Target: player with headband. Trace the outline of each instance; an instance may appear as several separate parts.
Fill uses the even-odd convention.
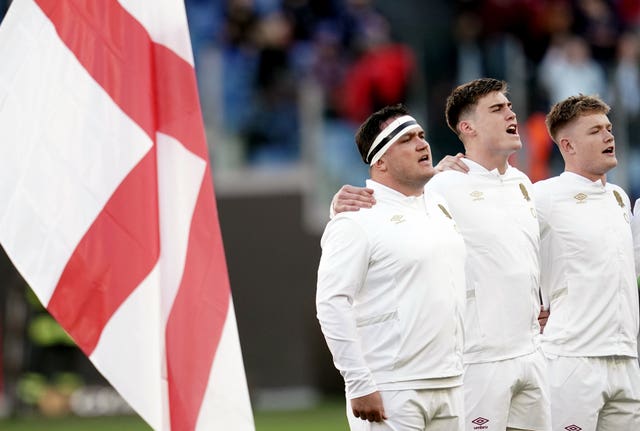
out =
[[[370,176],[367,185],[375,190],[379,201],[375,207],[357,212],[342,213],[329,222],[322,237],[322,255],[319,266],[316,302],[318,318],[336,367],[344,377],[350,430],[408,431],[414,430],[464,431],[464,419],[462,380],[463,318],[465,283],[464,277],[465,245],[444,200],[436,194],[424,194],[424,186],[434,173],[429,145],[425,139],[423,130],[403,106],[389,106],[375,113],[366,120],[356,134],[356,142],[363,160],[370,165]]]

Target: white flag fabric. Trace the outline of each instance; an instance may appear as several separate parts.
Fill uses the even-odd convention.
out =
[[[0,243],[38,297],[125,400],[156,430],[255,430],[251,410],[219,226],[184,6],[180,0],[15,0],[0,27]]]

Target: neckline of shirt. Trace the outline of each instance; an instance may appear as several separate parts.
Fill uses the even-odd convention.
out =
[[[378,196],[387,199],[400,202],[407,205],[415,205],[416,203],[423,204],[424,200],[424,193],[418,196],[408,196],[389,187],[382,184],[371,179],[366,179],[366,186],[374,190],[374,196]]]
[[[606,188],[606,184],[603,184],[600,179],[593,181],[579,174],[569,171],[565,171],[560,174],[560,178],[570,179],[589,185],[604,189]]]
[[[512,171],[512,167],[507,161],[507,168],[504,174],[500,174],[497,168],[490,170],[480,164],[479,163],[465,157],[465,158],[460,159],[470,168],[470,172],[489,173],[494,175],[500,178],[505,178],[509,176]]]

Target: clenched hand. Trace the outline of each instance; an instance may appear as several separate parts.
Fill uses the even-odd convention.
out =
[[[354,416],[363,420],[367,420],[371,422],[381,422],[387,418],[385,414],[381,396],[377,391],[361,397],[351,399],[351,405]]]

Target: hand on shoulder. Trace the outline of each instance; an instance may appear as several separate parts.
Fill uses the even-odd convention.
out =
[[[357,211],[361,208],[371,208],[376,202],[373,196],[374,191],[369,188],[359,187],[348,185],[344,185],[334,196],[332,200],[332,209],[335,214],[347,211]]]
[[[452,170],[464,173],[468,173],[469,168],[462,160],[465,156],[461,153],[457,153],[455,156],[447,155],[434,167],[436,174],[448,170]]]

